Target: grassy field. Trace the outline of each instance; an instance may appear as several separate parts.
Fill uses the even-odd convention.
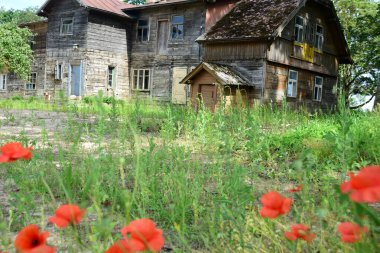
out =
[[[183,252],[380,252],[379,230],[364,216],[359,221],[370,228],[370,232],[357,244],[343,244],[335,227],[342,221],[357,221],[357,208],[341,196],[338,185],[346,179],[347,171],[355,171],[368,164],[380,164],[380,112],[361,113],[342,110],[335,114],[310,114],[302,111],[294,112],[287,108],[258,107],[254,109],[242,108],[221,110],[213,114],[203,111],[196,114],[189,108],[140,100],[127,102],[101,98],[88,98],[81,102],[68,102],[63,99],[50,104],[35,99],[26,100],[18,99],[0,101],[0,145],[10,141],[18,141],[34,147],[32,160],[0,165],[0,250],[12,251],[14,236],[27,224],[36,224],[52,233],[49,243],[58,247],[58,252],[103,252],[119,237],[119,229],[132,220],[149,216],[164,231],[166,251]],[[82,242],[77,242],[77,237],[71,230],[58,230],[45,222],[62,203],[74,203],[88,210],[78,232]],[[294,200],[291,213],[272,220],[260,217],[260,197],[273,189]],[[312,243],[287,241],[283,234],[295,223],[306,223],[317,236]],[[303,183],[302,192],[287,194],[287,189],[294,187]],[[372,209],[379,215],[379,205],[373,205]]]

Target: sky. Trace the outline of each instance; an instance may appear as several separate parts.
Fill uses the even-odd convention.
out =
[[[6,9],[24,9],[28,7],[33,7],[37,6],[40,7],[46,1],[44,0],[0,0],[0,7],[4,7]]]

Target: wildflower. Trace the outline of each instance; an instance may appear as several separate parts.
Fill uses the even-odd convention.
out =
[[[354,243],[360,240],[363,234],[365,234],[368,230],[368,228],[364,226],[362,227],[361,227],[357,224],[349,222],[343,222],[338,225],[338,230],[341,235],[341,241],[347,243]]]
[[[261,201],[263,205],[262,210],[261,208],[260,213],[261,217],[274,218],[278,217],[279,215],[288,213],[289,212],[291,207],[292,201],[290,198],[286,198],[284,197],[279,193],[275,191],[274,191],[266,193],[262,196]]]
[[[284,234],[286,238],[293,241],[299,239],[309,242],[313,241],[315,237],[315,234],[309,232],[309,227],[303,224],[296,224],[292,226],[290,231],[289,231]]]
[[[72,205],[68,204],[66,205],[62,205],[58,208],[56,209],[55,214],[55,215],[49,218],[49,222],[53,223],[54,224],[59,228],[65,228],[70,224],[75,225],[79,224],[85,214],[86,210],[85,209],[81,209],[76,205]]]
[[[121,233],[128,241],[132,243],[134,250],[138,251],[142,251],[149,250],[153,252],[158,252],[164,245],[164,241],[163,232],[161,229],[157,229],[155,223],[149,219],[145,218],[130,222],[126,227],[122,228]]]
[[[303,185],[301,184],[297,186],[297,187],[286,190],[289,192],[292,192],[293,193],[301,191],[301,190],[303,187]]]
[[[352,173],[348,173],[351,180],[345,182],[341,184],[340,188],[342,193],[346,193],[350,192],[349,196],[352,201],[362,203],[366,202],[367,203],[372,203],[380,201],[380,168],[379,164],[374,166],[368,166],[361,169],[357,175]]]
[[[113,244],[105,253],[132,253],[136,252],[133,248],[132,244],[126,240],[119,240]]]
[[[1,153],[0,154],[0,163],[13,162],[19,159],[30,160],[32,156],[31,149],[33,148],[24,148],[21,143],[17,142],[10,142],[12,143],[8,143],[1,147],[0,148]]]
[[[50,246],[46,245],[47,237],[48,239],[49,233],[47,232],[42,232],[40,231],[38,226],[36,225],[28,225],[20,231],[15,240],[15,247],[18,252],[23,253],[55,253],[55,248]]]

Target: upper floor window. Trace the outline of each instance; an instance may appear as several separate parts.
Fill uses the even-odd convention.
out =
[[[301,16],[296,16],[295,21],[295,29],[294,31],[295,41],[303,43],[304,33],[304,27],[305,23],[304,18],[300,17]]]
[[[0,90],[6,90],[7,76],[6,74],[0,74]]]
[[[321,101],[322,97],[323,78],[319,76],[316,76],[315,79],[314,92],[313,96],[313,100],[320,101]]]
[[[183,39],[184,33],[184,18],[185,17],[176,15],[177,16],[172,16],[171,25],[172,29],[171,36],[172,39]]]
[[[26,84],[26,89],[29,90],[34,90],[36,89],[36,85],[37,73],[31,73],[28,78],[28,82]]]
[[[114,88],[116,83],[116,68],[113,66],[108,66],[108,76],[107,81],[108,87],[106,88]]]
[[[288,82],[287,91],[287,96],[290,97],[295,97],[297,96],[297,92],[298,76],[298,72],[293,70],[289,70]]]
[[[316,25],[315,43],[315,47],[319,50],[322,50],[323,48],[324,36],[323,27],[320,25]]]
[[[61,19],[60,34],[63,35],[72,35],[73,33],[73,18],[63,18]]]
[[[149,27],[149,21],[147,20],[138,20],[137,35],[137,41],[142,42],[144,42],[148,41]]]
[[[133,74],[133,90],[136,90],[145,91],[149,90],[150,76],[150,70],[148,69],[134,69]]]

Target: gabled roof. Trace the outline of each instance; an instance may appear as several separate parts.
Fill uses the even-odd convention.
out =
[[[303,0],[242,0],[235,5],[235,6],[204,35],[197,40],[200,41],[244,40],[266,40],[274,35],[276,31],[279,27],[283,26],[293,13],[293,17],[303,5],[301,4],[307,1]]]
[[[181,79],[180,83],[186,83],[194,77],[203,70],[207,71],[210,74],[221,84],[224,85],[233,85],[252,86],[254,85],[252,85],[229,66],[213,63],[202,62],[182,80]]]
[[[120,0],[72,0],[77,2],[82,6],[86,8],[94,10],[112,14],[124,17],[130,17],[121,10],[132,7],[135,7],[135,5],[125,3]],[[44,11],[53,0],[47,0],[43,5],[38,11],[39,16],[40,15],[44,15]]]

